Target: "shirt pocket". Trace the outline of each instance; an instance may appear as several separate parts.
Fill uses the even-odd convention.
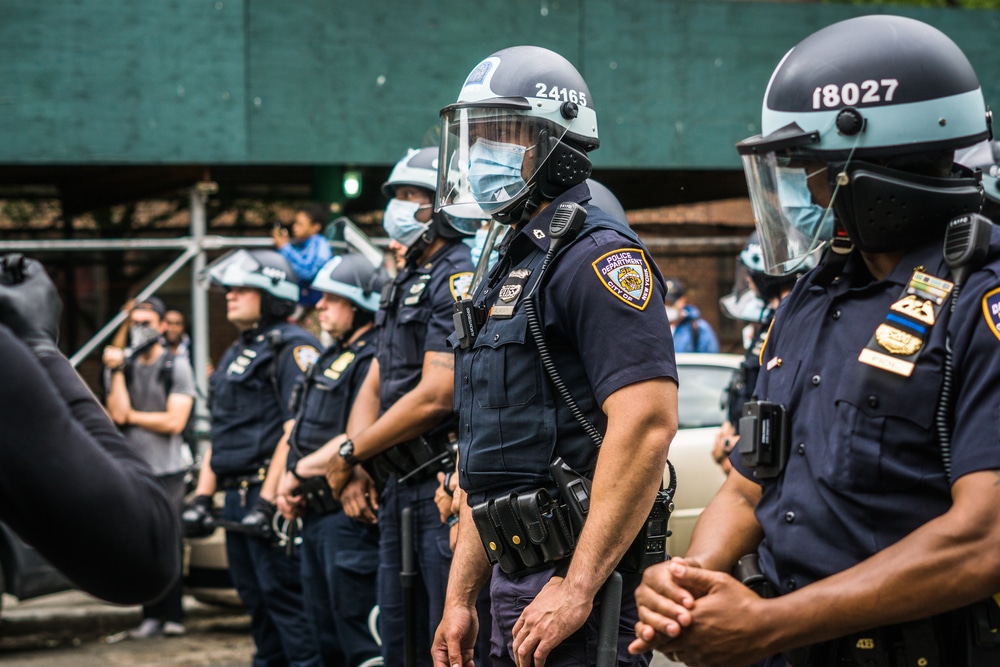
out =
[[[397,357],[402,364],[422,364],[423,360],[428,321],[431,315],[431,308],[422,306],[416,307],[400,307],[397,318],[397,326],[391,342],[393,355]]]
[[[495,408],[526,405],[532,402],[539,393],[539,382],[540,362],[533,346],[529,349],[525,342],[527,338],[527,318],[522,316],[506,320],[491,320],[488,327],[478,335],[475,345],[479,370],[475,375],[477,379],[476,399],[479,406],[485,408]]]
[[[830,476],[837,485],[852,490],[900,491],[913,487],[929,475],[938,474],[943,470],[939,445],[934,428],[941,375],[940,369],[919,368],[910,378],[877,378],[875,383],[860,381],[845,384],[845,394],[836,401],[836,436],[843,449],[841,455],[828,463]]]

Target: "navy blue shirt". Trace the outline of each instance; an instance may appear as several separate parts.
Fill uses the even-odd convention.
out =
[[[270,458],[283,433],[283,423],[294,417],[288,406],[293,389],[306,370],[319,356],[319,342],[311,335],[296,325],[281,322],[246,332],[226,351],[210,379],[211,396],[212,440],[211,468],[218,476],[252,474]],[[277,363],[273,363],[275,349],[278,353]],[[281,342],[276,343],[279,333]]]
[[[553,213],[563,201],[587,204],[591,195],[585,183],[570,189],[505,241],[501,257],[475,295],[475,302],[491,313],[471,348],[457,352],[456,383],[459,417],[460,483],[472,505],[503,493],[553,485],[547,466],[558,455],[582,475],[592,473],[598,452],[561,397],[555,393],[543,367],[527,321],[525,303],[539,277],[541,263],[549,245],[548,229]],[[664,280],[635,233],[599,209],[587,205],[587,220],[578,236],[552,260],[540,292],[540,321],[553,361],[583,414],[603,433],[607,422],[601,405],[615,391],[630,384],[658,377],[677,378],[669,321],[663,308]]]
[[[345,348],[333,344],[324,351],[303,380],[294,427],[290,439],[287,468],[292,471],[300,457],[297,448],[304,456],[317,450],[333,437],[345,432],[350,411],[357,393],[367,374],[375,351],[376,333],[370,329]]]
[[[383,302],[375,320],[378,339],[377,354],[380,377],[380,415],[403,396],[415,388],[421,378],[425,352],[452,352],[447,340],[454,330],[453,310],[455,301],[465,296],[471,283],[473,268],[468,247],[459,240],[450,240],[421,265],[407,265],[389,286],[383,290]]]
[[[934,421],[942,380],[945,336],[950,335],[954,356],[954,426],[951,431],[952,481],[971,472],[1000,468],[1000,316],[990,311],[1000,311],[1000,232],[994,228],[990,258],[985,267],[971,274],[958,294],[954,313],[948,314],[949,300],[926,336],[909,378],[860,362],[857,358],[900,297],[916,267],[935,277],[949,280],[938,240],[910,250],[885,280],[873,280],[857,253],[850,258],[840,277],[827,285],[818,284],[816,270],[799,280],[790,296],[780,305],[764,350],[763,363],[755,395],[786,406],[790,415],[791,451],[784,475],[763,482],[763,494],[755,512],[765,534],[759,550],[762,570],[770,581],[786,592],[852,567],[947,511],[951,504],[950,485],[944,469]],[[752,480],[752,471],[741,465],[738,450],[730,458],[739,472]]]

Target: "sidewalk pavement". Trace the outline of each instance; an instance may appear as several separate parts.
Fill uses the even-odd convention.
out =
[[[80,591],[66,591],[21,602],[11,596],[4,594],[2,600],[2,613],[0,617],[0,636],[9,637],[50,632],[84,634],[109,634],[137,626],[142,621],[141,606],[124,606],[107,603]],[[240,608],[215,606],[202,603],[185,594],[183,601],[184,610],[188,620],[241,616],[246,613]]]

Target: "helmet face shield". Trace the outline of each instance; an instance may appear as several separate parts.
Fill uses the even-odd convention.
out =
[[[766,272],[773,275],[783,275],[801,271],[833,237],[834,229],[833,203],[838,188],[831,189],[827,164],[809,151],[820,141],[819,132],[805,132],[792,123],[765,137],[757,136],[746,139],[737,145],[743,164]]]
[[[539,170],[569,129],[540,119],[526,110],[512,106],[487,107],[453,106],[443,110],[442,142],[439,163],[446,166],[441,169],[436,208],[448,214],[468,219],[472,217],[468,212],[462,214],[462,207],[474,202],[486,214],[491,215],[512,209],[527,196]]]

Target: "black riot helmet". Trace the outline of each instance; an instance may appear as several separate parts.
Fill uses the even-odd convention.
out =
[[[226,289],[232,287],[249,287],[258,289],[261,293],[261,317],[264,324],[285,319],[293,313],[299,297],[300,289],[296,281],[296,275],[285,258],[275,251],[263,249],[246,250],[240,249],[227,253],[202,270],[197,281],[203,289]]]
[[[789,51],[775,69],[765,93],[760,134],[739,143],[768,271],[786,272],[797,269],[796,263],[831,239],[836,219],[855,246],[870,253],[906,248],[940,234],[953,216],[980,209],[982,195],[978,180],[970,174],[950,174],[952,151],[990,137],[990,119],[976,75],[962,51],[938,29],[913,19],[884,14],[847,19],[812,34]]]
[[[514,225],[530,217],[543,199],[550,200],[587,179],[593,169],[587,153],[599,146],[596,115],[589,88],[575,67],[557,53],[536,46],[516,46],[496,52],[478,64],[467,77],[456,102],[441,110],[443,125],[440,163],[442,167],[437,202],[440,211],[472,200],[496,220]]]

